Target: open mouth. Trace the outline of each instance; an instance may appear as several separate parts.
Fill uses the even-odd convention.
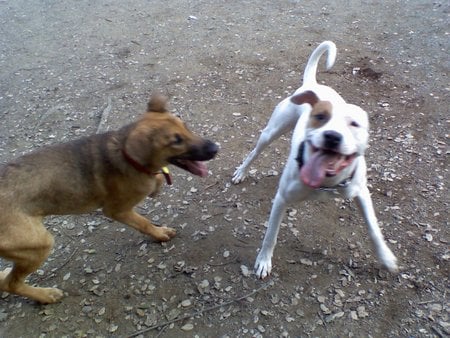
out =
[[[179,167],[180,168],[200,177],[206,177],[208,174],[208,169],[204,161],[207,161],[213,159],[217,153],[219,148],[216,144],[208,140],[207,140],[199,147],[193,147],[187,152],[183,154],[168,159],[168,162]]]
[[[202,177],[206,177],[208,174],[208,169],[206,165],[201,161],[190,160],[186,159],[180,159],[172,158],[168,160],[170,161],[168,162],[172,164],[195,175]]]
[[[350,165],[356,156],[356,153],[349,155],[342,154],[334,150],[314,147],[310,142],[309,144],[312,150],[311,155],[306,163],[301,167],[300,176],[303,182],[310,187],[315,188],[321,187],[326,177],[333,177],[339,174],[344,169]]]

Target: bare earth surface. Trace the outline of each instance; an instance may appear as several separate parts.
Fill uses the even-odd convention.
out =
[[[174,185],[139,207],[139,211],[159,224],[176,227],[179,235],[164,246],[96,213],[83,216],[52,217],[45,221],[57,240],[54,251],[42,269],[30,277],[30,282],[45,286],[58,286],[68,293],[61,303],[43,306],[16,296],[0,294],[0,337],[10,337],[302,337],[446,337],[450,334],[449,279],[449,80],[449,5],[447,1],[258,1],[164,1],[145,0],[53,1],[0,0],[0,162],[4,162],[41,146],[95,133],[101,122],[103,128],[117,128],[143,113],[149,94],[156,89],[170,96],[172,109],[188,123],[191,129],[220,143],[221,154],[209,164],[211,174],[204,180],[173,168]],[[262,282],[252,272],[280,174],[288,152],[290,134],[285,136],[264,152],[246,181],[236,186],[229,182],[233,171],[251,149],[277,102],[299,87],[303,69],[312,50],[323,40],[333,40],[338,48],[338,59],[330,73],[320,72],[317,79],[335,88],[347,101],[361,106],[369,112],[371,123],[371,146],[368,152],[369,181],[377,214],[387,241],[399,259],[402,271],[394,276],[379,268],[365,226],[354,204],[337,197],[332,201],[292,205],[284,219],[274,257],[273,275]],[[10,263],[0,260],[1,270]]]

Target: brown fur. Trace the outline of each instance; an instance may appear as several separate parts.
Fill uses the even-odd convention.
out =
[[[332,104],[328,101],[320,101],[316,94],[312,91],[309,90],[292,96],[290,100],[294,103],[298,105],[309,103],[312,107],[307,127],[310,128],[318,128],[324,125],[328,122],[331,117],[332,109]]]
[[[328,101],[318,101],[313,107],[313,108],[310,114],[307,127],[310,128],[319,128],[326,124],[330,119],[331,118],[332,110],[332,104]]]
[[[24,296],[42,303],[52,303],[58,301],[63,295],[61,290],[54,288],[41,288],[28,285],[24,281],[29,274],[37,270],[49,254],[54,242],[53,237],[46,229],[41,221],[48,215],[76,214],[89,212],[101,207],[105,215],[126,224],[159,241],[167,241],[175,236],[175,230],[167,227],[157,227],[144,217],[134,212],[133,207],[147,196],[157,194],[164,179],[158,172],[169,163],[169,159],[178,157],[200,161],[212,159],[217,151],[217,146],[191,133],[180,119],[167,112],[165,97],[155,96],[148,103],[149,112],[145,113],[139,121],[126,126],[119,130],[91,136],[67,143],[47,147],[19,158],[0,168],[0,256],[14,263],[13,268],[0,272],[0,290]],[[140,171],[125,158],[123,151],[148,171],[148,173]]]

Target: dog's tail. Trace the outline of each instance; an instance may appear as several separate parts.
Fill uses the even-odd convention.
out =
[[[303,84],[312,84],[317,83],[316,79],[316,75],[318,63],[321,56],[327,51],[327,58],[326,67],[328,71],[334,64],[336,57],[336,46],[333,42],[329,41],[324,41],[314,50],[310,57],[306,66],[303,78]]]

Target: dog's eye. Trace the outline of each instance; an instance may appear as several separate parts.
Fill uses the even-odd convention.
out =
[[[175,134],[175,138],[173,142],[173,144],[178,145],[182,144],[183,143],[183,139],[179,134]]]
[[[327,118],[327,114],[325,113],[317,113],[319,114],[315,114],[314,117],[316,120],[322,122],[326,120]]]
[[[353,127],[360,127],[360,126],[357,122],[353,121],[349,124]]]

